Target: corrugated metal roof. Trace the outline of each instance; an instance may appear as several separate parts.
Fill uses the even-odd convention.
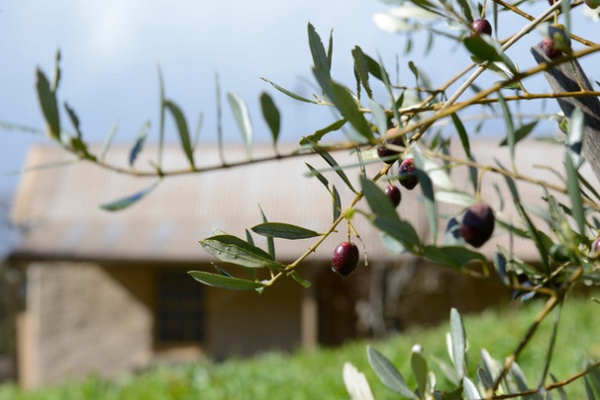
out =
[[[204,262],[214,259],[202,250],[197,241],[211,235],[211,228],[217,228],[244,238],[244,229],[261,222],[259,204],[270,221],[289,222],[322,232],[328,228],[331,221],[331,196],[317,179],[305,177],[307,161],[316,168],[326,168],[327,164],[318,156],[303,156],[196,174],[167,178],[148,196],[131,208],[118,212],[100,210],[99,205],[133,193],[151,184],[154,179],[133,177],[104,170],[88,163],[78,163],[71,166],[34,170],[24,174],[15,199],[12,216],[13,222],[28,228],[14,252],[13,257],[38,258],[59,258],[175,262]],[[562,169],[563,147],[536,142],[524,142],[517,150],[517,164],[520,171],[535,178],[558,183],[558,179],[552,172],[534,167],[552,162],[557,170]],[[419,188],[411,192],[403,191],[403,200],[398,210],[402,218],[413,221],[423,237],[427,237],[427,221]],[[356,214],[353,221],[367,247],[369,259],[396,259],[383,248],[379,235],[361,215]],[[502,178],[487,173],[483,180],[482,198],[498,209],[500,200],[492,184],[498,184],[507,205],[503,218],[516,220],[508,191]],[[511,164],[506,149],[499,150],[496,140],[476,140],[471,143],[476,159],[492,166],[496,157],[507,167]],[[30,148],[25,167],[43,165],[68,159],[69,155],[59,148],[40,145]],[[277,240],[277,254],[283,260],[293,260],[311,245],[311,240],[291,241]],[[168,146],[163,157],[164,169],[185,168],[185,157],[178,146]],[[334,246],[345,238],[346,224],[341,224],[339,233],[332,235],[313,257],[328,259]],[[202,166],[219,164],[218,151],[214,145],[202,145],[196,156]],[[524,203],[540,203],[543,192],[533,185],[519,184]],[[240,145],[226,144],[226,160],[228,164],[245,158],[245,149]],[[115,145],[110,152],[110,159],[126,166],[128,147]],[[516,253],[524,259],[535,258],[536,252],[530,243],[516,242]],[[334,172],[325,174],[341,191],[344,206],[348,204],[351,194]],[[457,188],[468,186],[467,168],[458,168],[451,174]],[[156,155],[156,148],[148,147],[135,165],[151,170],[149,160]],[[497,242],[508,247],[508,236],[500,234],[482,249],[490,255]],[[336,158],[342,166],[357,162],[354,155],[335,153]],[[254,156],[273,154],[270,145],[255,145]],[[458,207],[439,205],[440,215],[456,214]],[[359,169],[346,170],[353,182],[358,181]],[[367,168],[376,172],[382,164],[376,162]],[[366,210],[366,203],[358,207]]]

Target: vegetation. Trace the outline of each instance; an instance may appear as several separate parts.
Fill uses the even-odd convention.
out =
[[[294,157],[307,153],[319,154],[331,168],[320,171],[307,164],[307,173],[320,181],[332,197],[332,225],[324,232],[264,218],[241,238],[214,227],[214,235],[199,241],[203,249],[220,261],[213,271],[190,271],[190,275],[202,284],[237,290],[254,290],[268,297],[268,289],[282,279],[292,279],[304,286],[311,285],[302,276],[302,265],[333,231],[346,227],[348,243],[361,240],[352,219],[367,218],[379,231],[390,252],[413,254],[478,279],[499,279],[524,299],[544,298],[544,306],[520,329],[508,330],[496,325],[494,334],[477,332],[485,340],[496,337],[489,350],[505,361],[496,364],[491,361],[475,371],[467,369],[464,332],[459,312],[451,313],[452,362],[443,372],[454,383],[443,390],[440,379],[432,380],[431,366],[416,347],[410,357],[415,381],[406,381],[383,355],[385,345],[368,352],[371,366],[390,389],[407,398],[503,398],[529,394],[539,397],[553,381],[547,367],[567,348],[539,340],[535,333],[542,328],[553,338],[561,319],[546,320],[562,307],[572,288],[579,283],[599,284],[600,193],[581,171],[588,164],[600,180],[600,151],[584,138],[600,133],[598,95],[577,60],[600,50],[600,45],[572,33],[576,8],[587,7],[580,1],[549,1],[535,18],[531,14],[540,2],[469,1],[397,1],[398,9],[378,22],[407,34],[408,53],[414,34],[429,34],[433,49],[436,38],[445,37],[465,51],[464,69],[437,88],[432,86],[426,76],[427,67],[408,62],[411,75],[394,80],[382,61],[355,47],[352,53],[356,81],[349,85],[332,77],[333,37],[324,43],[314,27],[308,23],[308,39],[313,61],[312,71],[318,88],[312,98],[305,98],[268,81],[272,87],[290,98],[334,110],[335,120],[321,129],[298,137],[298,150],[282,155],[277,150],[281,116],[273,98],[267,92],[259,96],[264,118],[271,132],[275,154],[267,159]],[[62,113],[57,96],[61,75],[58,56],[52,80],[37,70],[37,90],[49,137],[82,161],[125,174],[156,177],[156,182],[142,191],[101,206],[111,212],[131,206],[156,189],[162,180],[178,175],[207,172],[194,159],[196,141],[190,133],[189,124],[177,103],[165,96],[164,85],[160,77],[159,154],[151,169],[138,169],[134,164],[147,138],[147,126],[140,131],[125,168],[105,161],[114,132],[110,134],[103,149],[95,154],[87,144],[74,108],[66,103]],[[564,157],[539,166],[557,176],[554,181],[540,181],[517,167],[514,156],[520,142],[534,132],[539,118],[555,119],[560,130],[547,139],[564,149]],[[486,108],[505,121],[505,139],[498,145],[508,147],[512,161],[507,167],[496,160],[479,160],[471,151],[470,141],[487,120]],[[383,183],[400,185],[413,196],[422,196],[429,234],[423,238],[414,225],[400,215],[382,188]],[[225,162],[207,169],[230,168],[266,160],[252,158],[252,127],[246,104],[232,92],[226,95],[247,148],[248,161],[232,165]],[[161,162],[167,117],[173,120],[188,168],[168,171]],[[275,259],[275,240],[313,240],[308,249],[289,264]],[[528,119],[519,113],[519,103],[557,98],[563,113],[540,114]],[[542,39],[530,43],[536,64],[521,70],[518,65],[533,64],[533,59],[513,61],[508,50],[517,42],[531,40],[528,34],[535,29],[542,33]],[[360,170],[360,187],[354,187],[334,156],[339,150],[353,153]],[[525,384],[515,362],[536,349],[536,383]],[[346,276],[356,268],[356,246],[345,245],[352,252],[334,255],[334,270]],[[513,251],[514,240],[524,240],[539,253],[539,265],[523,261]],[[541,188],[543,205],[527,203],[518,190],[521,182]],[[534,94],[528,86],[528,79],[544,72],[552,91]],[[313,367],[306,385],[295,379],[293,388],[283,397],[328,378]],[[470,131],[463,122],[464,112],[476,110],[483,114],[481,125]],[[503,24],[509,16],[518,16],[523,23],[504,39],[497,34],[512,28]],[[490,257],[479,249],[493,236],[504,238]],[[590,399],[600,388],[595,369],[589,374],[587,395]],[[468,170],[469,182],[451,183],[450,174],[457,169]],[[356,373],[347,388],[357,385],[365,392],[355,397],[369,398],[368,387]],[[501,178],[511,198],[501,198],[499,186],[488,183],[493,176]],[[251,379],[255,387],[265,387],[274,377],[273,373]],[[342,205],[338,189],[341,185],[354,194],[352,200]],[[441,202],[456,207],[451,216],[438,212]],[[479,77],[491,72],[501,78],[492,84]],[[258,247],[253,239],[258,235],[267,239],[267,249]],[[61,118],[64,113],[70,122],[73,132],[65,131]],[[369,176],[365,165],[375,163],[381,168]],[[446,120],[453,129],[444,131],[435,124]],[[239,381],[240,373],[233,371],[227,382]],[[452,140],[461,142],[459,152],[450,147]],[[216,138],[224,151],[219,123]],[[341,141],[330,133],[340,131],[345,135]],[[567,381],[554,388],[560,392]],[[337,181],[324,177],[330,172]],[[490,275],[490,263],[497,273]],[[571,341],[567,353],[573,352]]]
[[[313,352],[298,352],[290,356],[276,353],[267,354],[250,359],[233,359],[218,363],[207,360],[185,366],[160,365],[138,375],[132,375],[113,383],[94,377],[60,386],[28,392],[6,385],[0,388],[0,400],[80,400],[138,400],[151,398],[160,400],[211,399],[268,399],[273,398],[290,399],[347,398],[342,376],[344,362],[350,362],[365,372],[377,399],[397,399],[397,395],[386,389],[369,368],[365,351],[366,341],[359,341],[333,349],[323,349]],[[581,371],[588,356],[600,357],[600,350],[594,321],[598,306],[586,299],[580,299],[568,303],[562,311],[564,315],[558,332],[556,345],[558,349],[549,369],[559,381]],[[509,353],[527,324],[543,306],[540,301],[502,310],[488,311],[480,315],[466,316],[464,321],[469,343],[468,357],[471,368],[481,364],[479,351],[485,347],[494,357]],[[447,323],[431,329],[413,328],[404,333],[376,343],[368,342],[396,363],[404,374],[410,371],[410,350],[415,343],[419,343],[427,354],[448,362],[444,337],[449,328]],[[541,329],[535,340],[535,345],[523,353],[519,363],[524,372],[533,379],[540,379],[536,374],[545,360],[538,355],[545,352],[550,336],[550,329]],[[581,379],[564,389],[575,398],[584,398],[584,385]],[[449,383],[441,380],[440,387],[450,387]],[[414,385],[414,379],[407,378],[408,385]],[[435,364],[433,370],[440,371]]]

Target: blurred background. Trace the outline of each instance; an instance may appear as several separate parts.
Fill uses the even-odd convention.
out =
[[[444,38],[437,38],[432,51],[426,56],[429,37],[425,34],[412,35],[410,52],[406,55],[407,36],[390,34],[376,25],[372,16],[388,12],[395,1],[291,0],[287,1],[259,0],[244,2],[225,0],[219,2],[139,0],[121,1],[27,0],[0,2],[0,125],[0,260],[16,240],[16,234],[9,229],[8,215],[12,198],[22,177],[18,172],[22,167],[28,148],[33,144],[47,141],[43,133],[44,126],[35,91],[35,70],[38,66],[51,77],[56,53],[60,48],[62,76],[59,89],[59,102],[66,101],[78,114],[85,140],[100,144],[114,125],[118,126],[114,142],[133,143],[136,133],[146,121],[152,122],[148,142],[157,140],[159,104],[158,66],[162,71],[167,96],[181,106],[193,130],[202,112],[203,126],[200,136],[201,143],[212,143],[216,140],[217,108],[215,77],[218,73],[222,93],[223,129],[226,141],[240,141],[240,136],[225,97],[227,92],[235,92],[248,104],[257,142],[269,140],[269,131],[261,116],[258,97],[262,91],[269,91],[283,115],[280,142],[291,142],[331,123],[335,118],[329,109],[295,101],[278,92],[259,77],[263,77],[309,99],[316,91],[311,72],[312,61],[307,38],[307,23],[312,23],[325,43],[333,30],[333,78],[351,88],[355,86],[351,50],[356,44],[373,57],[380,56],[388,70],[407,86],[414,86],[414,78],[407,65],[412,60],[436,87],[441,85],[466,65],[465,49]],[[535,30],[508,52],[522,70],[535,65],[528,49],[542,38]],[[578,9],[572,31],[599,42],[600,30]],[[514,33],[523,25],[523,21],[511,15],[502,18],[498,36],[502,38]],[[502,136],[503,120],[491,118],[482,132],[483,136]],[[543,79],[539,77],[525,83],[531,92],[548,90]],[[588,72],[597,73],[598,55],[581,60]],[[538,103],[533,109],[525,102],[518,110],[531,118],[540,112]],[[535,16],[547,6],[546,0],[531,3],[527,10]],[[557,130],[556,123],[545,121],[538,125],[538,132],[551,133]],[[171,121],[167,121],[168,141],[178,141]],[[499,78],[487,73],[478,82],[482,87]],[[548,101],[544,112],[551,113],[558,111],[557,104]],[[63,117],[64,127],[71,128]]]

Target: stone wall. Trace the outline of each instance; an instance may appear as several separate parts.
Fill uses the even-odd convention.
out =
[[[143,289],[136,293],[123,285],[124,281],[136,281],[139,288],[149,287],[143,283],[151,276],[142,270],[108,270],[92,264],[65,263],[32,263],[27,270],[28,280],[26,330],[21,335],[29,352],[28,367],[22,372],[21,381],[27,386],[55,383],[73,378],[81,378],[91,373],[104,377],[113,378],[128,370],[141,367],[149,362],[152,356],[152,313],[144,297]]]

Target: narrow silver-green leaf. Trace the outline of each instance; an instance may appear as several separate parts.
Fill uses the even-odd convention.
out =
[[[359,109],[359,105],[354,97],[352,96],[347,88],[331,80],[330,85],[334,97],[332,100],[343,117],[347,119],[361,136],[365,138],[368,142],[373,139],[373,134],[363,114]]]
[[[569,119],[569,126],[566,143],[569,157],[571,157],[573,165],[578,166],[580,162],[583,145],[585,122],[585,117],[583,111],[577,106],[573,111]]]
[[[423,250],[423,256],[431,261],[438,264],[457,269],[463,269],[470,261],[480,261],[486,264],[486,256],[463,246],[450,245],[452,246],[443,246],[439,247],[435,246],[425,246]]]
[[[466,344],[466,339],[464,327],[461,316],[456,308],[452,308],[450,315],[450,333],[452,342],[453,362],[457,375],[462,379],[465,375],[465,366]]]
[[[47,132],[52,139],[56,140],[60,140],[60,123],[59,112],[57,103],[56,94],[50,87],[50,83],[44,73],[38,68],[36,71],[37,80],[36,87],[39,103],[46,122]]]
[[[343,170],[335,160],[325,149],[313,142],[309,141],[309,143],[316,152],[331,166],[348,187],[351,190],[355,193],[357,193],[347,176]]]
[[[485,40],[484,35],[477,35],[473,37],[468,37],[464,39],[464,43],[468,50],[476,57],[480,60],[483,61],[493,62],[498,61],[503,61],[502,55],[502,51],[500,47],[493,44],[493,42]]]
[[[423,196],[425,207],[425,209],[429,223],[432,241],[435,243],[438,232],[438,215],[436,206],[432,180],[425,170],[425,159],[417,146],[414,146],[413,157],[414,163],[417,169],[417,174],[419,179],[419,183]]]
[[[236,94],[228,91],[227,96],[228,101],[239,130],[243,138],[246,149],[246,154],[248,159],[252,158],[253,135],[253,131],[247,104]]]
[[[498,97],[502,112],[504,120],[507,137],[507,141],[509,148],[511,158],[511,162],[514,167],[514,163],[516,138],[514,126],[511,113],[505,100],[502,95],[498,91]]]
[[[354,66],[355,72],[359,78],[359,80],[362,85],[367,93],[368,97],[371,98],[373,97],[373,93],[369,83],[369,68],[367,60],[365,54],[359,46],[355,46],[351,52],[354,60]]]
[[[368,178],[361,177],[361,183],[364,195],[374,215],[372,222],[379,230],[387,234],[400,243],[409,250],[415,251],[420,245],[420,240],[417,233],[410,223],[401,220],[389,199],[377,185]]]
[[[176,124],[180,140],[181,145],[186,157],[188,160],[191,167],[194,167],[194,159],[192,145],[190,139],[188,124],[183,112],[179,106],[170,100],[165,100],[164,103],[165,108],[170,112]]]
[[[284,268],[282,264],[274,260],[268,253],[257,247],[250,244],[243,240],[231,235],[217,235],[201,240],[200,243],[204,250],[210,254],[214,255],[222,261],[251,268],[268,268],[279,269]]]
[[[118,124],[115,120],[115,122],[109,131],[103,143],[103,145],[100,153],[99,160],[103,161],[112,143],[114,137],[116,133],[118,126]]]
[[[337,189],[334,184],[333,186],[332,184],[332,192],[331,190],[332,198],[332,204],[333,220],[334,222],[339,218],[341,214],[342,208],[341,198]]]
[[[313,100],[303,97],[292,92],[284,88],[265,78],[260,77],[262,80],[270,84],[276,89],[282,93],[294,99],[299,101],[308,103],[317,104],[317,102]]]
[[[321,129],[317,130],[312,134],[308,136],[301,139],[299,143],[301,145],[305,145],[311,142],[317,143],[328,133],[339,130],[345,125],[348,120],[346,118],[342,118]]]
[[[368,360],[373,370],[385,386],[397,393],[409,399],[416,399],[417,397],[415,393],[408,387],[402,375],[388,359],[379,352],[370,346],[368,346],[367,349]]]
[[[317,170],[309,164],[307,163],[304,164],[309,168],[311,175],[316,177],[329,191],[329,181]]]
[[[188,274],[197,281],[206,285],[224,289],[235,290],[256,290],[265,286],[262,283],[228,276],[201,271],[189,271]]]
[[[124,209],[136,203],[150,193],[158,184],[161,180],[159,179],[149,186],[140,191],[121,199],[101,205],[100,208],[101,208],[107,211],[119,211]]]
[[[308,281],[301,277],[297,271],[293,270],[288,274],[295,280],[295,281],[305,288],[310,288],[312,285],[312,283]]]
[[[267,245],[268,252],[272,259],[275,259],[276,257],[274,240],[273,237],[266,237]],[[259,209],[263,223],[265,223],[269,222],[264,211],[260,205],[259,204]]]
[[[515,144],[528,136],[533,130],[536,126],[539,120],[537,120],[523,125],[516,129],[514,136]],[[509,137],[505,137],[499,144],[499,146],[505,146],[509,144]]]
[[[419,396],[422,398],[425,398],[429,370],[426,360],[421,352],[420,346],[416,346],[411,353],[411,365],[414,377],[417,382]]]
[[[67,102],[65,102],[64,105],[66,111],[73,126],[77,136],[77,138],[81,139],[82,137],[82,133],[80,127],[80,121],[75,111],[72,107],[69,106]]]
[[[368,105],[371,111],[372,116],[375,124],[380,135],[383,137],[387,131],[387,117],[383,108],[380,104],[375,101],[371,99],[368,99]]]
[[[471,151],[470,147],[469,138],[465,128],[462,122],[456,113],[452,113],[451,116],[454,125],[456,129],[460,139],[462,145],[467,157],[470,158],[471,156]]]
[[[476,386],[475,385],[468,377],[464,377],[463,380],[463,395],[465,399],[466,400],[478,400],[482,399],[482,397],[479,393]]]
[[[323,71],[328,75],[330,71],[331,66],[330,61],[326,52],[324,46],[320,37],[311,23],[308,23],[308,33],[309,45],[311,53],[313,59],[314,67]]]
[[[290,240],[305,239],[320,236],[321,234],[315,231],[302,227],[288,223],[272,222],[264,222],[251,228],[252,231],[263,236],[277,238],[290,239]]]
[[[267,93],[263,92],[260,97],[260,102],[263,115],[264,118],[271,131],[274,146],[277,142],[279,137],[281,120],[280,113],[271,96]]]
[[[565,165],[567,177],[567,189],[571,203],[571,215],[577,224],[580,234],[585,235],[585,220],[583,207],[577,172],[572,159],[567,152],[565,156]]]
[[[146,121],[139,130],[133,145],[129,153],[129,165],[132,166],[135,162],[145,143],[150,126],[150,121]]]

